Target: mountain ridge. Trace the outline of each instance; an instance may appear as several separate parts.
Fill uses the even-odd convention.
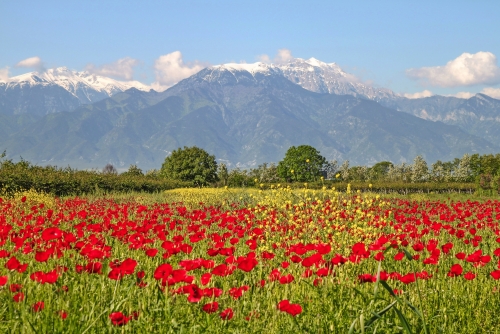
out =
[[[27,160],[61,165],[72,164],[95,168],[110,163],[124,169],[130,164],[136,164],[143,168],[159,168],[165,156],[178,147],[195,145],[205,149],[232,167],[252,167],[263,162],[276,162],[281,160],[289,146],[307,144],[315,147],[328,159],[349,160],[354,164],[372,164],[379,161],[408,162],[420,153],[431,161],[439,159],[452,159],[467,153],[482,153],[500,150],[498,146],[464,132],[457,127],[429,121],[385,107],[374,101],[347,95],[325,94],[311,92],[288,80],[278,71],[263,65],[258,71],[236,70],[225,67],[206,68],[163,92],[147,92],[131,89],[90,105],[84,105],[71,112],[63,112],[45,115],[35,123],[24,127],[16,133],[10,135],[4,143],[9,157],[22,155]]]

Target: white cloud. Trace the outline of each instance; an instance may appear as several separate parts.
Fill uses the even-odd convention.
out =
[[[6,68],[0,68],[0,81],[4,81],[4,82],[8,80],[9,76],[9,67],[4,67]]]
[[[155,62],[154,66],[156,74],[156,82],[152,84],[153,89],[161,91],[186,78],[198,72],[209,65],[209,64],[197,61],[186,63],[185,64],[182,58],[182,54],[179,50],[174,52],[160,56]]]
[[[292,55],[290,50],[286,49],[279,49],[277,54],[274,59],[274,63],[280,64],[282,63],[286,63],[293,59],[294,58]]]
[[[257,56],[257,60],[260,62],[268,64],[272,62],[271,61],[270,57],[266,54],[262,54],[262,55]]]
[[[469,92],[458,92],[458,93],[450,95],[451,96],[464,99],[468,99],[474,96],[476,94]]]
[[[485,88],[480,92],[482,93],[496,99],[500,99],[500,88],[499,88],[487,87],[489,88]]]
[[[410,69],[406,71],[407,75],[411,78],[421,80],[425,83],[435,86],[445,87],[468,86],[480,84],[494,84],[500,82],[500,69],[497,64],[497,58],[492,52],[478,52],[474,54],[464,53],[455,59],[450,61],[445,66],[426,67],[415,69]]]
[[[431,91],[427,90],[423,90],[425,91],[413,93],[412,94],[408,93],[402,95],[405,95],[403,96],[409,99],[415,99],[429,97],[434,95]]]
[[[258,61],[269,64],[270,63],[279,64],[283,64],[288,62],[294,59],[290,50],[288,49],[278,49],[277,53],[273,59],[271,60],[270,56],[266,54],[264,54],[257,56]]]
[[[126,80],[132,80],[134,73],[134,67],[138,65],[140,61],[136,59],[128,57],[126,57],[109,64],[105,64],[101,66],[96,66],[93,64],[88,64],[85,68],[88,72],[99,75],[113,77]]]
[[[28,68],[32,68],[36,70],[37,71],[42,72],[45,70],[44,65],[40,57],[36,56],[35,57],[31,57],[23,60],[19,62],[15,65],[15,67]]]

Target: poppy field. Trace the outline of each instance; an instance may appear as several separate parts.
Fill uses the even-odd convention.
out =
[[[297,190],[274,188],[252,191],[187,189],[158,195],[105,196],[94,198],[58,198],[21,193],[11,198],[0,198],[0,333],[112,333],[116,332],[193,333],[476,333],[500,333],[500,202],[496,199],[443,199],[383,197],[370,193],[337,192],[333,189]]]

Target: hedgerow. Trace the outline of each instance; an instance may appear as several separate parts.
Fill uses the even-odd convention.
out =
[[[120,192],[142,192],[153,193],[175,188],[192,186],[187,182],[170,180],[156,176],[131,175],[126,173],[122,174],[107,173],[103,173],[96,171],[77,170],[69,168],[60,168],[52,166],[37,166],[23,160],[19,162],[15,163],[10,160],[0,161],[0,190],[6,194],[12,194],[32,189],[39,192],[49,193],[58,196],[64,196],[101,193]]]

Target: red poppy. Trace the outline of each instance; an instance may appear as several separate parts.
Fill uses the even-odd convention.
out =
[[[225,264],[221,264],[213,268],[212,273],[213,275],[220,276],[227,276],[233,273],[232,272],[232,271],[230,267],[229,267]]]
[[[302,308],[301,305],[297,304],[291,304],[287,299],[280,301],[277,306],[277,307],[280,311],[289,313],[290,315],[294,316],[294,317],[302,312]]]
[[[469,273],[468,271],[465,275],[464,273],[464,278],[467,280],[471,280],[475,279],[476,275],[473,273],[469,271]]]
[[[280,277],[279,280],[280,284],[288,284],[294,281],[294,276],[290,274],[288,274]]]
[[[255,258],[255,253],[253,256],[249,256],[239,259],[238,260],[238,268],[246,272],[249,272],[257,266],[258,262]]]
[[[20,292],[16,294],[13,297],[14,302],[21,302],[23,301],[25,297],[24,293]]]
[[[203,292],[203,296],[211,298],[218,297],[222,295],[223,291],[222,289],[216,288],[206,288],[202,290]]]
[[[399,261],[401,261],[404,257],[405,256],[404,252],[400,252],[394,256],[394,260]]]
[[[228,292],[228,294],[232,296],[235,299],[239,299],[243,294],[243,292],[248,291],[249,287],[247,286],[241,286],[243,287],[235,288],[230,288]]]
[[[171,274],[172,270],[172,266],[169,264],[163,264],[159,266],[158,266],[154,273],[154,278],[157,280],[167,279],[167,277]]]
[[[102,263],[100,262],[89,262],[85,267],[85,271],[90,274],[102,274]]]
[[[493,278],[496,280],[500,279],[500,270],[496,270],[490,273],[490,274],[492,277]]]
[[[456,277],[461,275],[463,271],[463,269],[461,265],[459,264],[453,264],[451,268],[447,275],[447,276],[452,277]]]
[[[45,306],[43,301],[39,301],[32,305],[32,310],[35,312],[39,312],[43,310]]]
[[[158,249],[153,248],[151,249],[146,250],[146,252],[145,252],[148,257],[155,257],[157,255],[158,251]]]
[[[22,289],[22,285],[20,284],[10,284],[9,289],[12,293],[17,292],[21,290]]]
[[[200,280],[202,284],[202,285],[206,285],[210,282],[212,275],[213,274],[208,273],[204,273],[206,274],[201,275],[201,279]]]
[[[340,265],[345,264],[348,260],[349,259],[345,258],[339,254],[337,254],[332,258],[331,262],[334,266],[336,265]]]
[[[409,284],[415,282],[416,278],[416,275],[413,273],[409,273],[399,278],[400,281],[405,284]]]
[[[329,268],[321,268],[317,270],[316,275],[319,277],[325,277],[333,273],[333,271]]]
[[[453,243],[447,243],[445,244],[441,247],[442,251],[446,254],[448,254],[453,247]]]
[[[8,281],[8,277],[6,276],[0,276],[0,286],[2,286],[6,285]]]
[[[323,256],[319,253],[316,253],[312,255],[303,259],[301,263],[302,265],[306,267],[310,267],[315,264],[323,260]]]
[[[300,304],[290,304],[290,305],[287,311],[286,312],[295,317],[297,315],[301,313],[302,313],[302,308]]]
[[[263,257],[261,258],[268,259],[273,259],[275,256],[275,254],[265,251],[263,251],[261,255]]]
[[[227,308],[219,314],[222,320],[231,320],[233,318],[234,314],[233,310],[231,308]]]
[[[59,228],[55,227],[49,227],[44,230],[41,235],[43,240],[46,241],[50,241],[56,239],[60,239],[63,237],[63,233]]]
[[[108,277],[109,278],[113,280],[120,280],[123,276],[122,271],[118,268],[114,268],[109,272]]]
[[[193,284],[191,285],[190,286],[189,293],[187,299],[190,303],[196,303],[200,301],[203,296],[203,290],[200,289],[197,285]]]
[[[257,248],[257,244],[255,240],[248,240],[244,243],[252,250],[255,250]]]
[[[12,257],[6,262],[5,267],[9,270],[16,270],[21,264],[17,259],[16,257]]]
[[[110,314],[109,317],[111,321],[114,326],[121,326],[127,324],[130,319],[121,312],[114,312]]]
[[[63,318],[63,320],[67,318],[68,315],[66,311],[62,310],[60,312],[59,310],[59,315],[62,320]]]
[[[358,275],[358,280],[362,283],[371,283],[376,282],[376,277],[370,274],[360,274],[362,275]]]
[[[318,244],[316,247],[316,249],[318,253],[323,255],[327,254],[331,252],[331,245],[329,244]]]
[[[375,260],[378,261],[383,261],[385,257],[384,256],[383,252],[378,252],[374,257]]]
[[[277,308],[281,311],[286,311],[290,305],[290,304],[289,300],[285,299],[285,300],[280,301],[277,306]]]
[[[219,306],[218,302],[214,301],[215,302],[205,304],[202,308],[204,312],[209,313],[213,313],[217,311],[219,307]]]

